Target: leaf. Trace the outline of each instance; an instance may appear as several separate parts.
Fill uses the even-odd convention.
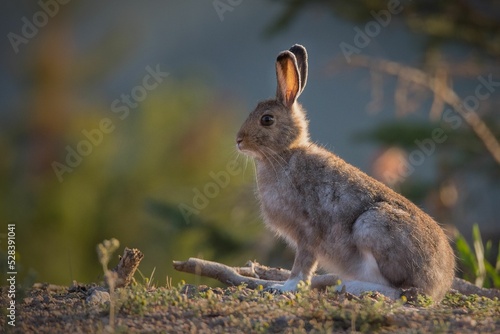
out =
[[[490,258],[492,250],[492,246],[493,244],[492,240],[488,240],[485,245],[485,249],[484,254],[485,258]]]

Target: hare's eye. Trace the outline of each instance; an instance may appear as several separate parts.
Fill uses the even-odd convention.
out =
[[[265,115],[261,117],[261,125],[266,126],[272,126],[270,125],[274,124],[274,117],[270,115]]]

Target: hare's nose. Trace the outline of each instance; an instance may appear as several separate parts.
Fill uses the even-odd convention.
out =
[[[242,136],[238,136],[236,139],[237,147],[239,151],[241,148],[241,143],[243,142],[243,138]]]

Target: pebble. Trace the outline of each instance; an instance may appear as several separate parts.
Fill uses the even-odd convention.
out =
[[[95,287],[90,293],[86,299],[87,304],[102,304],[109,303],[110,301],[110,296],[109,292],[96,288]]]

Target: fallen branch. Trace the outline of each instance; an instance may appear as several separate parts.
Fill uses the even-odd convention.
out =
[[[453,282],[452,289],[456,290],[461,293],[465,295],[470,295],[474,294],[492,299],[496,297],[500,299],[500,290],[496,289],[490,289],[482,288],[478,287],[471,283],[465,280],[459,278],[455,278]]]
[[[245,284],[251,289],[255,289],[260,285],[264,288],[269,288],[276,284],[282,284],[289,277],[290,273],[288,270],[267,267],[253,262],[247,263],[247,267],[231,267],[215,262],[195,258],[191,258],[186,261],[174,261],[173,265],[176,270],[215,279],[227,285],[234,286]],[[310,283],[312,288],[321,290],[327,287],[339,285],[339,277],[335,275],[328,274],[313,276]],[[377,291],[391,298],[396,299],[401,296],[402,290],[389,287],[377,284],[370,284],[371,291]],[[347,292],[358,295],[366,291],[366,284],[361,287],[357,282],[343,281],[339,288]],[[266,279],[261,278],[266,276]]]
[[[227,285],[234,286],[245,284],[252,289],[256,289],[260,284],[265,288],[270,287],[274,284],[279,284],[281,280],[273,280],[256,278],[256,274],[254,275],[248,267],[243,269],[239,268],[234,268],[215,262],[195,258],[191,258],[187,261],[174,261],[173,265],[176,270],[215,279]]]
[[[280,268],[273,268],[261,265],[258,263],[250,261],[243,267],[230,267],[220,263],[194,258],[190,258],[186,261],[174,261],[173,265],[176,270],[215,279],[227,285],[234,286],[245,284],[251,289],[255,289],[260,285],[264,288],[269,288],[276,284],[281,284],[290,276],[290,271]],[[489,298],[500,297],[500,290],[479,288],[468,282],[455,277],[452,288],[465,295],[475,294]],[[339,277],[331,274],[313,276],[311,280],[311,288],[316,289],[324,289],[327,287],[339,285]],[[370,285],[373,291],[379,292],[390,298],[395,299],[399,298],[402,294],[403,290],[375,284]],[[362,286],[352,281],[343,281],[338,288],[353,294],[358,295],[366,291],[366,283]]]

